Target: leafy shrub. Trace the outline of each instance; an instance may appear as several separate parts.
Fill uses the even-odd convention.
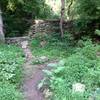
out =
[[[93,44],[91,40],[90,39],[86,40],[88,39],[84,40],[85,39],[81,40],[78,42],[78,49],[77,47],[76,52],[78,52],[90,59],[96,59],[97,55],[96,56],[97,52],[99,52],[100,48],[100,46],[96,44]]]
[[[100,30],[96,29],[95,32],[96,35],[100,36]]]
[[[3,80],[7,80],[8,81],[9,80],[15,83],[19,83],[20,81],[22,68],[21,67],[23,63],[23,59],[22,55],[23,55],[21,50],[15,46],[6,45],[2,45],[1,47],[0,45],[0,77],[1,75],[0,80],[2,81]]]
[[[20,92],[21,91],[18,91],[16,87],[18,87],[21,81],[22,73],[22,66],[24,59],[23,60],[23,55],[22,50],[15,46],[9,45],[0,44],[0,100],[22,100],[22,96]]]
[[[18,93],[18,90],[16,90],[15,86],[8,83],[0,82],[0,100],[22,100],[22,95],[19,91]]]
[[[88,68],[91,68],[93,65],[93,63],[87,58],[82,55],[73,54],[73,55],[68,58],[66,62],[65,69],[65,74],[64,75],[66,76],[64,76],[67,82],[68,85],[68,82],[70,86],[71,85],[76,82],[82,82],[83,76],[88,72]]]
[[[88,26],[89,23],[93,22],[94,19],[96,24],[97,23],[98,23],[100,16],[100,9],[99,4],[100,6],[100,1],[98,0],[92,1],[94,0],[87,0],[89,1],[85,0],[76,0],[74,4],[73,2],[74,6],[74,11],[72,12],[76,13],[77,19],[78,19],[76,23],[77,24],[77,28],[81,30],[84,29],[88,28],[87,31],[91,31],[92,29],[91,27],[91,30]]]
[[[72,43],[71,40],[72,42],[72,38],[69,34],[65,33],[66,34],[64,39],[63,40],[61,39],[59,34],[57,33],[51,34],[53,35],[49,35],[43,34],[45,35],[38,33],[37,33],[35,38],[31,41],[31,47],[33,54],[33,55],[38,56],[48,56],[50,58],[60,58],[65,57],[73,53],[75,48]],[[41,41],[45,41],[46,44],[42,47],[40,44],[41,44]],[[70,36],[70,40],[69,38]],[[67,37],[67,41],[66,39]]]
[[[99,7],[100,1],[98,0],[92,1],[90,0],[86,1],[88,0],[83,0],[79,1],[81,0],[76,0],[76,5],[77,9],[76,7],[77,11],[78,15],[79,14],[81,18],[88,19],[93,19],[94,18],[95,19],[100,17],[99,13],[100,15],[100,11]]]
[[[100,61],[99,57],[96,56],[96,54],[100,49],[99,45],[93,44],[91,40],[87,41],[86,41],[80,40],[82,41],[79,41],[77,49],[75,51],[77,52],[73,54],[66,58],[65,63],[62,67],[62,65],[59,65],[50,71],[45,72],[48,77],[47,79],[47,83],[48,83],[50,88],[53,93],[53,100],[86,100],[88,99],[91,92],[95,91],[96,88],[100,87]],[[72,89],[72,85],[75,83],[80,83],[85,84],[86,88],[86,89],[82,96],[82,94],[76,94],[78,93],[73,94]]]

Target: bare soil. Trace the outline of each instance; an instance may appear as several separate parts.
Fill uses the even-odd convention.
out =
[[[24,71],[23,72],[24,76],[23,83],[21,89],[23,93],[24,97],[24,100],[44,100],[42,93],[37,89],[39,83],[43,78],[44,76],[42,70],[47,66],[43,65],[32,65],[32,62],[34,59],[32,55],[30,48],[29,50],[28,42],[26,41],[22,43],[21,43],[26,59],[26,61],[24,65]]]

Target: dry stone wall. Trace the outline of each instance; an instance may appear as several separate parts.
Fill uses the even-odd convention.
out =
[[[27,36],[23,37],[19,37],[7,38],[5,39],[7,44],[15,44],[19,46],[21,46],[21,43],[24,41],[30,41],[30,38]]]
[[[36,33],[42,33],[40,34],[44,33],[48,33],[47,34],[58,32],[59,34],[60,30],[59,25],[60,20],[36,20],[32,23],[34,24],[30,27],[29,34],[31,36],[32,36]],[[67,31],[68,32],[72,32],[73,28],[73,22],[71,21],[64,21],[63,28],[65,32]]]

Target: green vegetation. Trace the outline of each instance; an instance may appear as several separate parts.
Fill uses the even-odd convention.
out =
[[[43,81],[47,86],[52,94],[53,95],[49,98],[52,100],[88,100],[90,96],[91,97],[97,99],[95,100],[100,100],[100,43],[99,45],[100,37],[100,0],[0,0],[0,14],[3,13],[0,16],[0,34],[1,40],[5,40],[3,39],[2,39],[4,32],[6,37],[22,36],[28,33],[29,27],[33,24],[35,19],[55,19],[59,18],[60,20],[59,24],[60,24],[59,30],[58,33],[46,34],[48,33],[38,33],[34,34],[34,38],[30,43],[33,56],[36,56],[38,58],[43,57],[47,57],[48,59],[47,60],[42,62],[41,59],[36,59],[37,61],[32,63],[35,64],[42,64],[49,63],[49,61],[58,61],[57,66],[53,67],[50,71],[46,70],[44,70],[46,77],[44,81]],[[21,49],[13,45],[0,44],[0,100],[23,100],[23,98],[18,88],[21,82],[22,74],[22,66],[24,59],[24,57]],[[83,93],[73,91],[73,84],[77,84],[75,83],[79,83],[84,84],[85,88]],[[63,32],[63,27],[68,28],[71,32]],[[62,25],[64,24],[63,20],[67,20],[68,22],[68,26]],[[3,24],[2,22],[4,22],[4,26]],[[73,22],[73,25],[69,25],[72,24]],[[98,43],[95,42],[98,41]],[[61,34],[60,32],[61,29]],[[61,37],[62,34],[62,39]]]
[[[52,35],[42,35],[41,33],[37,33],[35,37],[32,41],[31,43],[32,47],[31,46],[34,57],[35,56],[46,56],[50,58],[51,60],[51,58],[53,59],[57,59],[55,58],[59,59],[63,57],[65,57],[69,55],[74,52],[74,44],[76,43],[72,42],[73,40],[72,36],[68,33],[67,32],[64,40],[61,39],[59,34],[57,33],[52,33]],[[43,45],[42,43],[43,41]]]
[[[94,91],[100,86],[100,66],[100,57],[97,55],[100,50],[100,48],[99,44],[93,44],[91,40],[88,38],[84,38],[75,43],[67,42],[70,40],[67,33],[66,39],[60,40],[58,36],[49,37],[49,39],[47,39],[47,43],[44,47],[40,48],[41,39],[37,38],[39,39],[35,38],[32,42],[32,45],[33,55],[38,56],[44,56],[44,55],[49,57],[52,59],[59,59],[62,61],[57,64],[57,67],[55,67],[50,71],[44,70],[46,77],[45,82],[42,84],[47,84],[50,89],[51,92],[53,92],[53,94],[51,98],[51,100],[88,100],[89,97],[92,93]],[[73,93],[72,86],[75,83],[81,83],[85,85],[85,90],[84,94],[80,93]],[[76,44],[76,46],[72,46],[75,44]],[[44,39],[43,36],[42,39]],[[100,99],[96,99],[98,100]],[[71,36],[70,37],[71,39]]]
[[[7,37],[22,36],[27,32],[30,27],[31,24],[33,24],[34,19],[43,18],[41,19],[47,18],[51,18],[49,17],[53,18],[53,16],[56,16],[52,13],[54,12],[51,12],[51,8],[45,3],[45,0],[29,0],[31,1],[25,0],[0,0],[0,6],[3,13],[2,12],[3,16],[4,24],[6,30],[5,32]]]
[[[6,36],[11,36],[9,37],[17,36],[21,36],[27,32],[31,24],[33,24],[33,20],[36,19],[56,19],[60,17],[60,12],[61,0],[56,0],[52,1],[48,0],[29,0],[31,1],[23,0],[0,0],[0,8],[3,13],[3,17],[5,29]],[[84,29],[89,28],[89,32],[90,31],[94,32],[96,30],[95,29],[99,29],[100,23],[99,18],[100,20],[100,9],[99,4],[100,6],[100,1],[98,0],[93,1],[93,0],[74,0],[65,0],[65,12],[64,17],[66,21],[67,17],[71,20],[75,21],[75,23],[77,27],[78,31],[82,31]],[[88,25],[89,23],[91,27],[94,26],[94,29],[94,30],[90,29],[88,26]],[[53,9],[55,9],[55,13],[54,11]],[[99,25],[95,25],[98,23]],[[88,30],[88,29],[86,30],[87,32]]]
[[[98,0],[92,1],[94,0],[87,0],[89,1],[85,0],[67,0],[67,4],[66,4],[69,9],[65,10],[68,12],[67,15],[68,13],[70,20],[71,18],[76,20],[75,23],[75,25],[78,30],[78,31],[82,31],[83,30],[88,31],[83,34],[85,34],[89,35],[90,33],[92,36],[95,31],[95,29],[99,29],[100,27],[100,19],[99,21],[100,17],[100,1]],[[91,26],[91,30],[90,28]],[[88,32],[88,34],[86,33]]]
[[[22,66],[24,59],[23,60],[23,55],[22,50],[15,46],[9,45],[0,44],[0,100],[22,100],[22,96],[18,89],[19,86],[21,82],[22,74]]]
[[[1,83],[0,81],[0,99],[3,100],[23,100],[22,95],[16,88],[14,85],[7,83]]]

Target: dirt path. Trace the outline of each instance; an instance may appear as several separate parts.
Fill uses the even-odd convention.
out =
[[[42,80],[44,76],[43,75],[42,70],[46,67],[43,65],[32,65],[32,60],[34,59],[28,45],[28,41],[23,41],[21,44],[26,57],[26,61],[24,65],[24,80],[22,88],[23,93],[25,98],[23,99],[26,100],[44,100],[44,99],[41,92],[37,89],[37,86],[40,81],[41,80]]]

